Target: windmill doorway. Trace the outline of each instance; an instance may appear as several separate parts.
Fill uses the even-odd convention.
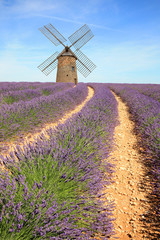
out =
[[[76,86],[77,84],[77,78],[74,78],[74,82]]]

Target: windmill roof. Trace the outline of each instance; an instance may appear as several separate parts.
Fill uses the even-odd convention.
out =
[[[70,48],[69,47],[66,51],[66,47],[57,57],[58,58],[61,56],[69,56],[73,57],[77,59],[76,55],[74,54]]]
[[[73,55],[69,50],[68,52],[64,52],[64,53],[60,55],[64,56],[68,55],[69,56],[73,56]]]

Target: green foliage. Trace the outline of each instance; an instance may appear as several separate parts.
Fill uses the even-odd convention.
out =
[[[46,89],[42,89],[42,95],[47,96],[51,95],[50,94],[50,91]]]
[[[3,96],[2,103],[2,104],[5,103],[9,104],[13,104],[15,102],[19,101],[19,99],[15,97],[11,96],[5,96],[4,98]]]

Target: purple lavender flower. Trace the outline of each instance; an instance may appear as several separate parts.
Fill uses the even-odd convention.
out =
[[[13,217],[12,220],[15,224],[14,234],[27,234],[26,238],[49,239],[89,239],[98,233],[106,236],[106,239],[113,234],[112,221],[111,213],[114,206],[110,205],[104,210],[103,201],[98,201],[99,192],[102,188],[104,184],[104,172],[108,173],[107,185],[109,184],[113,166],[106,162],[102,170],[103,159],[109,155],[110,149],[113,143],[113,133],[117,120],[117,104],[110,90],[102,84],[89,84],[95,91],[95,95],[81,111],[63,125],[59,125],[56,131],[52,129],[48,130],[49,140],[42,135],[40,139],[34,144],[29,144],[24,147],[22,152],[20,148],[16,149],[16,158],[14,154],[5,160],[9,165],[12,172],[16,175],[13,182],[9,175],[0,179],[0,183],[4,191],[2,192],[5,204],[8,204],[6,190],[9,194],[11,184],[14,186],[14,180],[17,186],[12,188],[12,198],[10,203],[10,208],[3,208],[3,217],[6,217],[7,211],[12,212]],[[80,86],[66,92],[70,103],[74,107],[83,100],[87,93],[87,86],[81,83]],[[60,108],[63,112],[64,99],[59,94]],[[106,132],[108,137],[106,144],[105,138]],[[11,234],[8,227],[7,235]],[[71,197],[65,193],[72,193]],[[19,162],[16,166],[17,157]],[[78,100],[76,96],[80,96]]]

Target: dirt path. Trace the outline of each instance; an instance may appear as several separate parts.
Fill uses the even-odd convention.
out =
[[[115,164],[114,183],[110,185],[106,191],[106,196],[107,200],[111,201],[115,201],[115,205],[114,216],[116,219],[114,223],[116,234],[115,236],[122,240],[130,240],[128,239],[137,240],[148,239],[142,233],[142,227],[140,221],[146,211],[144,208],[144,201],[146,204],[146,195],[145,191],[140,188],[140,184],[144,174],[144,170],[141,161],[143,156],[139,153],[137,143],[138,145],[137,139],[133,132],[134,126],[134,122],[131,121],[127,106],[122,101],[117,95],[113,93],[118,103],[119,118],[120,124],[116,127],[114,135],[114,139],[116,145],[110,157],[109,156],[109,161]],[[110,239],[115,239],[114,237]]]
[[[7,150],[1,152],[1,155],[5,156],[16,147],[16,145],[22,146],[29,142],[34,142],[39,138],[41,134],[44,134],[47,138],[47,133],[46,131],[50,128],[56,128],[59,124],[63,124],[65,123],[67,119],[71,118],[74,114],[78,113],[93,96],[94,95],[94,91],[93,88],[89,87],[88,88],[88,95],[84,101],[80,105],[76,106],[76,108],[68,113],[67,113],[60,119],[57,122],[53,123],[45,124],[42,128],[42,130],[37,132],[37,133],[32,134],[32,133],[27,134],[24,138],[19,141],[16,141],[16,143],[12,142],[5,143],[4,146],[5,150],[7,147]]]

